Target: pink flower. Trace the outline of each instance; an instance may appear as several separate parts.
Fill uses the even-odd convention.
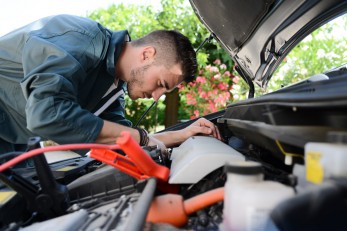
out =
[[[194,110],[194,115],[196,118],[199,117],[199,111],[198,110]]]
[[[219,72],[219,70],[216,66],[212,66],[209,68],[210,72],[214,73],[212,72]]]
[[[196,78],[196,82],[198,83],[202,83],[202,84],[206,83],[206,81],[205,77],[199,76]]]
[[[215,77],[213,78],[217,79],[221,78],[221,74],[219,73],[213,76]]]
[[[188,85],[188,86],[193,87],[197,84],[196,83],[194,80],[192,83],[191,81]]]
[[[222,107],[225,107],[227,102],[228,101],[230,97],[230,93],[228,92],[224,92],[222,93],[213,101],[217,104]]]
[[[218,86],[219,89],[223,91],[227,90],[228,88],[228,84],[224,83],[219,83]]]
[[[197,91],[198,89],[198,94],[200,94],[203,90],[201,86],[202,85],[199,85]]]
[[[203,97],[204,99],[207,98],[207,93],[204,91],[202,91],[200,95],[202,99]]]
[[[179,86],[180,92],[184,94],[186,102],[185,111],[191,115],[191,119],[199,117],[199,116],[214,112],[226,107],[227,103],[231,102],[233,97],[230,91],[234,83],[236,83],[240,80],[240,76],[234,76],[231,72],[232,69],[228,70],[226,65],[222,64],[220,60],[215,60],[212,65],[208,65],[198,71],[199,74],[196,78],[196,80],[190,83],[183,86]]]
[[[187,95],[186,93],[187,103],[189,105],[195,105],[196,104],[196,100],[192,95],[188,93]]]
[[[217,107],[216,109],[215,103],[212,101],[209,102],[209,107],[207,108],[209,108],[211,112],[215,112],[219,109]]]
[[[224,71],[226,72],[222,75],[227,76],[231,76],[230,72],[228,71]]]
[[[240,77],[236,76],[234,76],[233,81],[234,83],[238,83],[240,79]]]
[[[221,60],[220,59],[216,59],[213,63],[217,65],[220,65],[221,64]]]
[[[179,84],[178,87],[179,91],[181,91],[185,90],[185,88],[183,84]]]
[[[228,67],[224,64],[221,64],[220,67],[220,69],[224,70]]]

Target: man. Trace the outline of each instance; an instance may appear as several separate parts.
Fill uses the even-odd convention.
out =
[[[95,142],[109,144],[114,143],[122,131],[129,131],[133,138],[141,144],[157,144],[168,147],[179,144],[191,136],[198,134],[211,135],[220,139],[218,129],[210,122],[202,118],[185,129],[178,131],[149,135],[142,129],[130,128],[131,124],[124,116],[124,101],[123,90],[126,86],[130,99],[147,98],[159,99],[161,95],[173,89],[183,81],[189,82],[193,79],[196,72],[196,55],[188,39],[178,32],[161,30],[153,32],[135,41],[131,41],[127,31],[111,31],[90,19],[68,15],[59,15],[44,18],[12,32],[0,38],[0,153],[9,152],[22,147],[31,136],[39,136],[62,144],[67,143]]]

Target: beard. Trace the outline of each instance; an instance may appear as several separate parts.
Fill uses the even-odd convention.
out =
[[[133,100],[137,99],[142,97],[142,93],[140,96],[136,96],[136,93],[141,92],[139,91],[143,88],[144,82],[144,75],[147,70],[151,65],[147,65],[142,67],[132,69],[130,73],[130,78],[128,82],[127,83],[127,89],[129,97]]]

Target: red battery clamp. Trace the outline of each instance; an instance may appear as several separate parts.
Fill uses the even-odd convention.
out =
[[[131,136],[129,132],[123,131],[120,138],[118,138],[116,143],[118,144],[120,148],[127,156],[118,153],[111,150],[105,149],[91,149],[90,153],[90,157],[117,168],[122,171],[128,174],[137,179],[141,180],[146,179],[150,177],[154,177],[164,182],[167,182],[169,177],[170,171],[167,167],[157,164],[140,146]]]

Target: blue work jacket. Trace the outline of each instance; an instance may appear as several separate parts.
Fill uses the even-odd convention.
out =
[[[69,15],[58,15],[44,18],[14,31],[0,38],[0,138],[8,142],[18,144],[25,144],[30,136],[39,136],[45,139],[49,139],[62,144],[67,143],[94,142],[98,136],[103,126],[103,119],[130,126],[131,124],[124,116],[124,96],[119,97],[103,112],[98,116],[93,114],[101,105],[105,94],[117,78],[115,74],[115,64],[129,35],[127,31],[110,31],[96,22],[86,18]],[[119,80],[117,91],[125,87],[125,83]]]

